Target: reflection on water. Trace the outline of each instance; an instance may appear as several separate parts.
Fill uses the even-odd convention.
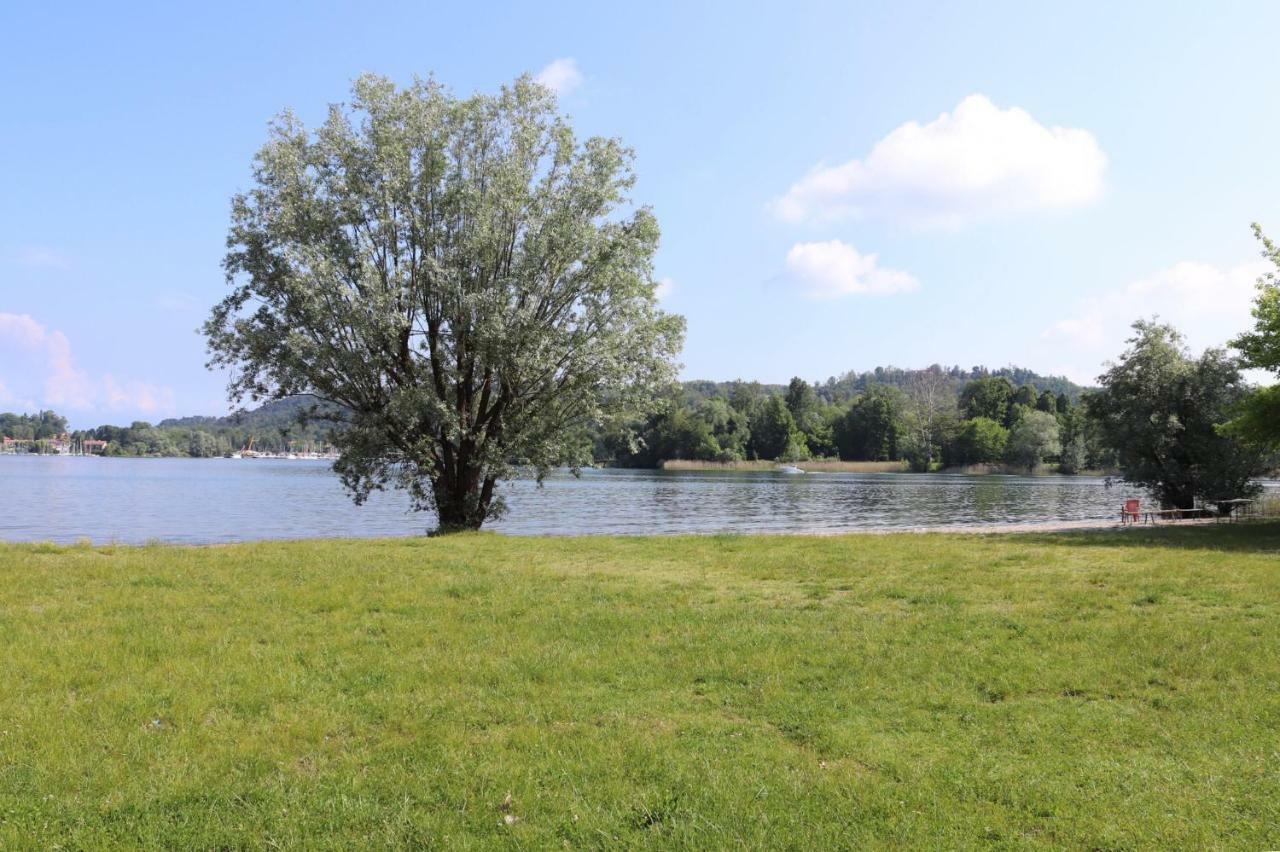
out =
[[[927,527],[964,524],[1037,522],[1111,517],[1128,491],[1107,487],[1104,480],[1060,477],[971,477],[947,475],[853,474],[818,474],[791,476],[768,473],[683,473],[605,471],[588,473],[581,482],[558,480],[548,484],[547,494],[511,501],[519,509],[504,527],[515,532],[591,532],[769,531],[837,530]],[[518,487],[513,497],[526,497]]]
[[[941,474],[805,474],[589,470],[577,479],[565,472],[550,476],[541,490],[530,480],[518,480],[505,486],[511,514],[492,528],[512,534],[553,534],[848,531],[1113,518],[1130,490],[1097,478],[973,476]],[[0,540],[106,541],[207,543],[272,538],[409,535],[422,533],[434,523],[428,515],[407,513],[407,501],[399,494],[375,494],[364,507],[353,506],[325,461],[126,459],[0,456]]]

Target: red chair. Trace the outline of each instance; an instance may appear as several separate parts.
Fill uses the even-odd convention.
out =
[[[1124,502],[1121,514],[1121,523],[1138,523],[1140,516],[1140,501],[1137,499],[1129,499]]]

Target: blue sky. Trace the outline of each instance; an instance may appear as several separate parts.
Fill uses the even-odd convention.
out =
[[[653,207],[664,230],[658,265],[667,307],[688,317],[684,375],[689,378],[815,379],[883,364],[1017,364],[1086,381],[1121,350],[1128,322],[1155,312],[1178,324],[1196,347],[1219,344],[1246,325],[1253,280],[1262,268],[1248,225],[1255,219],[1280,236],[1280,176],[1271,164],[1280,127],[1273,34],[1280,30],[1280,5],[1266,3],[895,3],[633,4],[614,12],[602,4],[206,4],[186,10],[167,5],[9,4],[0,15],[7,48],[0,56],[0,161],[6,166],[0,198],[0,410],[55,407],[79,426],[226,410],[223,377],[207,372],[198,325],[225,288],[220,269],[231,194],[248,186],[250,163],[272,115],[289,106],[313,124],[363,70],[405,81],[431,72],[459,93],[494,89],[522,72],[547,73],[580,134],[619,135],[637,151],[636,199]]]

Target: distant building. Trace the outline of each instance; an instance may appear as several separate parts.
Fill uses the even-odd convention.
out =
[[[0,452],[11,454],[19,452],[28,452],[31,446],[34,442],[29,439],[18,439],[3,435],[0,439]]]
[[[104,454],[108,447],[109,442],[90,438],[80,440],[74,439],[66,432],[47,439],[22,439],[5,436],[0,436],[0,453],[10,454],[34,452],[68,455]]]

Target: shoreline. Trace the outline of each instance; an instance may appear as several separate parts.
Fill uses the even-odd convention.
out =
[[[794,467],[805,473],[886,473],[919,475],[926,472],[911,470],[907,461],[845,461],[834,459],[820,459],[789,462],[762,460],[749,460],[724,462],[673,459],[661,461],[656,468],[626,468],[614,465],[602,465],[599,469],[627,469],[681,472],[780,472],[783,467]],[[1061,473],[1052,466],[1044,465],[1034,470],[999,464],[978,464],[942,467],[926,473],[962,476],[1100,478],[1122,478],[1121,472],[1113,470],[1082,470],[1072,474]]]
[[[1156,523],[1121,524],[1117,521],[1094,519],[1016,523],[1002,522],[902,527],[876,527],[849,529],[779,531],[775,530],[749,531],[717,530],[638,533],[614,532],[567,534],[508,533],[490,528],[455,534],[463,537],[481,535],[516,541],[556,540],[561,541],[617,539],[659,540],[696,539],[719,537],[774,539],[834,539],[864,536],[877,538],[887,536],[954,535],[970,537],[1057,533],[1111,533],[1132,530],[1151,530],[1219,525],[1225,523],[1213,518],[1198,518]],[[197,549],[231,547],[245,545],[354,542],[367,543],[403,542],[432,538],[448,541],[450,536],[439,537],[425,532],[413,535],[280,537],[198,542],[173,541],[158,539],[131,541],[112,539],[95,541],[85,536],[74,540],[34,539],[0,539],[0,547],[109,548],[170,548]],[[1228,524],[1259,525],[1280,521],[1273,517],[1262,517]]]
[[[1134,529],[1158,529],[1191,526],[1215,525],[1221,523],[1214,518],[1167,521],[1156,524],[1122,524],[1117,521],[1090,519],[1074,521],[1054,521],[1019,523],[997,522],[986,524],[961,524],[907,528],[884,528],[872,530],[862,530],[847,534],[941,534],[998,535],[1030,533],[1081,532],[1111,532]],[[839,535],[846,533],[833,533]]]
[[[816,460],[789,462],[770,460],[749,460],[725,462],[673,459],[660,461],[653,470],[691,472],[703,471],[722,472],[776,472],[785,467],[795,467],[807,472],[890,473],[909,472],[907,462],[891,462]]]

